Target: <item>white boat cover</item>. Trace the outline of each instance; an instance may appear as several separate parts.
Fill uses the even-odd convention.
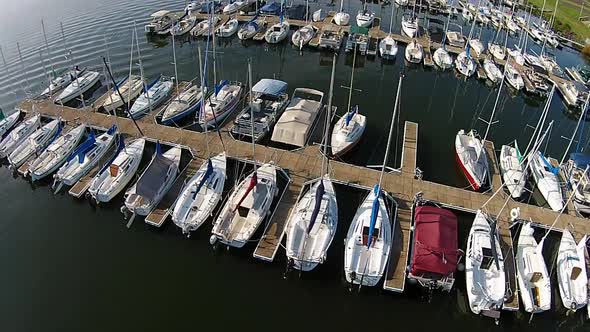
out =
[[[294,97],[276,124],[271,138],[273,141],[301,147],[305,146],[313,124],[321,108],[321,102],[313,100],[298,98]]]

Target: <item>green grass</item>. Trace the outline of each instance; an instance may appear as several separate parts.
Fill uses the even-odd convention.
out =
[[[563,3],[563,0],[559,3],[555,19],[554,29],[563,33],[574,39],[583,43],[586,38],[590,38],[590,28],[588,27],[579,20],[580,6],[574,7],[576,4],[568,3]],[[545,10],[553,10],[557,0],[546,0]],[[543,5],[543,0],[530,0],[529,2],[539,8],[538,13]],[[544,18],[548,21],[550,20],[552,13],[548,13],[544,13]]]

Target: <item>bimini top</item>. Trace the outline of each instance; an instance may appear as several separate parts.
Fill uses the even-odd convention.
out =
[[[573,162],[575,167],[582,169],[585,169],[590,163],[590,155],[582,153],[570,153],[570,158]]]
[[[451,212],[447,210],[431,206],[419,206],[415,210],[414,222],[415,226],[413,239],[414,243],[410,269],[410,273],[415,276],[420,276],[426,274],[437,274],[443,277],[447,276],[455,272],[459,257],[458,249],[457,220],[456,216]]]
[[[323,93],[319,91],[310,89],[296,89],[292,99],[282,115],[277,122],[274,129],[273,134],[271,139],[276,142],[302,147],[306,145],[311,128],[321,109],[322,103]],[[313,95],[318,98],[311,99],[300,96],[302,92]]]
[[[287,83],[279,80],[269,79],[262,79],[256,83],[252,88],[252,92],[260,94],[268,95],[278,97],[285,93],[287,87]]]
[[[136,193],[146,199],[152,201],[156,198],[171,165],[173,161],[167,158],[157,151],[153,161],[143,175],[139,180],[136,187]]]
[[[160,10],[150,15],[150,17],[155,18],[157,18],[166,16],[171,12],[168,10]]]

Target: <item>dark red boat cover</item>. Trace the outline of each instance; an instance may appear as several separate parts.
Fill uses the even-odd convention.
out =
[[[411,261],[410,270],[411,274],[419,276],[425,273],[436,273],[442,275],[443,277],[455,272],[459,256],[458,249],[457,218],[453,213],[447,210],[431,206],[420,206],[415,209],[414,236],[414,250]]]

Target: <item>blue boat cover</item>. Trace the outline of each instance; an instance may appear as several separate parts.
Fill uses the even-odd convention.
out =
[[[590,155],[582,153],[572,153],[570,154],[570,158],[574,163],[574,164],[577,168],[584,169],[589,165],[590,165]]]
[[[210,159],[208,159],[207,163],[207,167],[206,171],[203,176],[203,177],[197,186],[195,191],[193,195],[193,200],[195,199],[198,193],[202,187],[210,178],[213,173],[213,168],[212,163]]]
[[[466,50],[466,56],[469,60],[470,56],[470,45],[471,44],[467,43]]]
[[[543,154],[540,151],[538,152],[542,160],[545,165],[553,174],[557,175],[559,170],[559,167],[555,167],[545,158]]]
[[[48,146],[54,142],[57,137],[61,134],[63,128],[62,125],[61,121],[59,121],[58,124],[56,132],[48,143],[47,146]]]
[[[86,141],[79,146],[74,152],[67,160],[68,162],[78,156],[80,162],[82,162],[86,153],[87,152],[91,150],[95,145],[96,139],[95,141],[95,136],[93,131],[90,131],[89,135]]]
[[[152,82],[146,86],[144,82],[143,94],[144,93],[150,90],[155,84],[157,84],[158,83],[161,77],[161,75],[160,75],[155,79]]]
[[[108,129],[107,134],[112,135],[116,132],[117,128],[116,124],[112,124],[114,125],[112,127]]]
[[[346,125],[347,127],[352,119],[353,119],[354,115],[358,113],[358,105],[355,105],[351,111],[347,113],[345,120],[346,121]]]
[[[309,224],[307,230],[308,235],[314,225],[316,220],[319,213],[319,209],[320,209],[323,196],[325,192],[325,188],[323,184],[323,180],[320,180],[320,183],[316,189],[315,198],[315,203],[314,208],[311,215]]]
[[[279,80],[269,79],[261,79],[252,87],[252,91],[256,93],[273,96],[277,97],[281,95],[286,91],[287,87],[287,83]]]
[[[222,80],[219,84],[215,85],[215,96],[217,96],[218,92],[226,85],[229,83],[227,80]]]
[[[280,3],[272,2],[270,3],[268,3],[261,8],[260,9],[260,13],[268,15],[275,15],[279,14],[281,7]]]
[[[372,243],[372,238],[375,228],[376,220],[378,216],[380,203],[379,202],[380,194],[380,190],[379,185],[375,185],[374,188],[374,192],[376,196],[372,204],[372,208],[371,212],[370,221],[369,231],[368,235],[367,248],[370,248]]]

